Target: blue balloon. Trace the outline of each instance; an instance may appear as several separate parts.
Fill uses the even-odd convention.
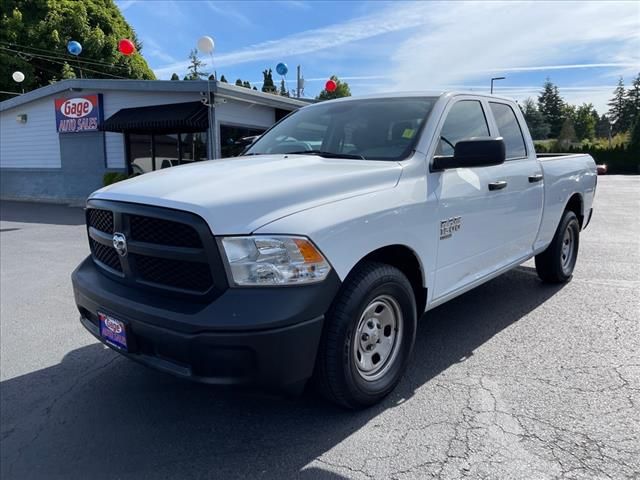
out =
[[[279,75],[284,76],[288,73],[288,68],[286,64],[281,62],[276,65],[276,71]]]
[[[82,51],[82,45],[78,42],[74,40],[68,42],[67,47],[68,52],[73,55],[78,56]]]

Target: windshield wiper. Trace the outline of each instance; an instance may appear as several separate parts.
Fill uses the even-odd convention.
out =
[[[305,150],[303,151],[286,152],[285,154],[304,154],[321,156],[327,158],[337,158],[354,159],[367,160],[363,156],[355,154],[336,153],[318,150]]]

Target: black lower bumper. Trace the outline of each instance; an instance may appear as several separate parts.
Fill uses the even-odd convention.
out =
[[[230,288],[210,304],[200,304],[188,299],[165,298],[161,295],[131,289],[101,274],[89,257],[74,271],[72,278],[75,300],[81,315],[81,323],[101,341],[97,312],[102,312],[126,322],[129,351],[116,350],[134,360],[163,371],[204,383],[221,384],[248,384],[279,388],[302,382],[311,376],[324,320],[324,316],[341,284],[334,272],[322,283],[306,286],[271,288]]]

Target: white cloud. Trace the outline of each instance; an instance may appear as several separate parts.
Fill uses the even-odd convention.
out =
[[[129,8],[133,5],[139,2],[137,1],[139,0],[124,0],[116,2],[116,4],[121,11],[122,12],[126,11]]]
[[[555,64],[569,64],[569,68],[585,68],[593,64],[608,64],[619,68],[622,73],[640,67],[640,2],[559,2],[463,2],[432,4],[430,10],[415,13],[423,19],[424,28],[416,29],[411,37],[399,45],[393,60],[394,81],[395,89],[423,88],[430,84],[445,84],[485,77],[488,72],[496,73],[566,68]],[[589,64],[574,62],[588,57]]]
[[[177,61],[173,56],[167,53],[162,48],[153,38],[147,36],[142,39],[143,48],[145,56],[152,57],[157,59],[163,62],[169,62],[173,63]]]
[[[421,23],[420,19],[407,15],[404,9],[390,10],[317,29],[307,31],[254,45],[231,52],[214,55],[216,67],[228,66],[262,60],[272,60],[289,56],[308,54],[323,50],[333,49],[349,43],[360,41],[376,36],[415,27]],[[155,69],[156,75],[162,77],[176,70],[180,71],[186,68],[189,62],[179,62]]]
[[[607,84],[615,82],[618,75],[633,76],[640,68],[640,2],[615,2],[603,1],[581,2],[566,1],[544,2],[399,2],[381,4],[375,13],[228,52],[214,55],[215,68],[259,61],[273,62],[282,58],[307,55],[311,64],[314,58],[336,59],[348,54],[372,60],[372,38],[384,43],[384,53],[380,53],[379,65],[386,65],[384,72],[344,71],[340,78],[356,80],[359,85],[370,85],[363,90],[406,90],[427,89],[455,84],[487,81],[491,76],[524,72],[570,70],[585,70],[585,80],[594,82],[597,70],[600,80]],[[156,74],[163,79],[175,71],[184,71],[189,62],[175,62],[156,69]],[[572,98],[580,99],[596,93],[576,90],[571,92]],[[315,82],[323,79],[309,78],[306,82]],[[603,89],[598,94],[601,99],[605,94]],[[388,77],[389,82],[378,82]]]
[[[209,0],[205,2],[208,7],[211,11],[217,15],[223,16],[228,18],[246,27],[252,25],[251,20],[246,16],[237,10],[233,4],[228,2],[216,2],[212,0]]]

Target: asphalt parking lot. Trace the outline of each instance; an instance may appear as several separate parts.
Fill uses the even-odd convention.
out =
[[[136,365],[96,342],[80,325],[69,282],[70,271],[88,254],[82,210],[58,206],[3,202],[0,209],[1,299],[0,324],[0,469],[2,479],[51,478],[150,478],[274,478],[330,479],[365,478],[615,479],[640,478],[640,177],[600,177],[593,221],[583,234],[575,277],[565,286],[541,285],[530,262],[428,313],[421,321],[411,368],[397,389],[382,405],[357,413],[340,410],[308,393],[295,400],[249,390],[233,390],[192,384]]]

